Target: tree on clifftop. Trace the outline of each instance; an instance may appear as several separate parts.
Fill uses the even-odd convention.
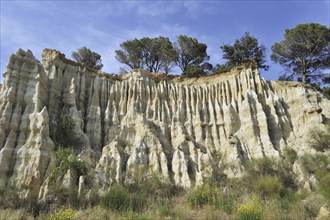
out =
[[[101,58],[101,55],[97,53],[92,51],[88,48],[84,47],[80,48],[79,48],[77,52],[72,52],[72,58],[78,62],[85,64],[86,66],[97,70],[101,70],[103,66]]]
[[[162,37],[161,36],[157,38],[142,38],[141,40],[143,47],[143,56],[144,62],[146,66],[150,72],[158,72],[162,69],[167,73],[170,71],[172,64],[176,59],[176,54],[171,42],[168,38]]]
[[[291,79],[295,76],[301,76],[301,81],[305,83],[309,81],[316,81],[320,80],[324,82],[329,81],[329,73],[327,74],[322,73],[321,70],[330,69],[330,30],[328,27],[314,23],[310,23],[308,24],[301,24],[292,29],[286,29],[284,35],[285,39],[279,43],[275,43],[272,47],[272,52],[271,59],[276,62],[287,68],[291,73],[293,74],[285,78]]]
[[[270,67],[264,64],[266,62],[265,57],[265,46],[261,44],[259,44],[257,39],[253,37],[247,32],[244,36],[239,39],[236,39],[234,45],[224,44],[223,45],[219,47],[222,49],[223,53],[223,58],[227,60],[228,60],[226,64],[221,66],[222,68],[227,67],[227,68],[245,63],[247,62],[254,61],[257,63],[258,68],[266,70]]]
[[[163,69],[167,74],[172,67],[176,59],[176,54],[171,42],[168,38],[162,37],[161,36],[156,38],[150,38],[146,37],[141,39],[137,39],[131,40],[125,42],[120,45],[122,49],[115,51],[116,55],[116,59],[120,62],[127,65],[132,69],[139,68],[147,68],[151,72],[158,72]]]
[[[175,50],[177,55],[177,58],[176,62],[179,67],[183,72],[183,75],[190,76],[205,75],[207,71],[212,69],[212,65],[208,63],[209,57],[206,52],[207,46],[206,44],[200,43],[194,38],[189,37],[184,35],[179,35],[177,41],[174,45]]]
[[[139,68],[143,68],[143,55],[142,57],[143,46],[141,41],[137,39],[133,39],[135,40],[130,40],[122,43],[121,45],[120,43],[121,50],[117,50],[115,51],[116,55],[115,58],[120,62],[127,65],[132,69]]]

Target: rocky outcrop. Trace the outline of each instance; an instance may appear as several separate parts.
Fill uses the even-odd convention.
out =
[[[69,116],[74,123],[72,134],[80,159],[87,164],[89,174],[93,180],[93,188],[104,189],[112,184],[134,181],[141,177],[157,175],[160,179],[188,188],[201,183],[208,177],[220,171],[230,177],[241,175],[241,165],[244,160],[263,157],[280,157],[283,148],[289,146],[301,153],[313,150],[308,147],[307,132],[315,126],[322,127],[322,123],[330,117],[330,101],[314,90],[300,83],[292,82],[267,81],[261,79],[257,69],[249,67],[239,67],[228,73],[197,78],[186,78],[149,73],[143,70],[135,70],[125,75],[110,75],[90,69],[67,59],[58,51],[45,49],[42,55],[42,63],[36,60],[30,51],[19,50],[10,57],[1,90],[0,99],[0,187],[12,182],[18,185],[28,185],[27,194],[38,194],[40,187],[43,195],[46,188],[45,183],[50,170],[54,168],[50,153],[55,150],[58,120],[61,114]],[[65,177],[65,185],[76,183],[79,189],[83,188],[84,177],[75,180]]]

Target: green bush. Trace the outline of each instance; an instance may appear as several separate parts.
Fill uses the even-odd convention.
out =
[[[101,197],[101,204],[104,208],[119,212],[123,212],[129,210],[130,206],[131,200],[130,196],[127,190],[127,189],[122,186],[118,185],[114,185],[102,196]]]
[[[319,185],[319,190],[323,196],[327,201],[327,202],[330,207],[330,173],[327,174],[320,178]]]
[[[79,160],[77,153],[71,148],[59,148],[58,150],[54,152],[54,155],[57,161],[60,166],[53,170],[53,171],[50,176],[50,182],[55,183],[59,177],[61,177],[66,174],[66,173],[69,169],[74,172],[77,176],[78,177],[82,175],[86,175],[87,173],[87,168],[84,162]]]
[[[237,210],[236,213],[238,219],[243,220],[258,220],[262,219],[262,216],[263,214],[261,205],[257,202],[253,200],[248,202],[247,202],[240,205]]]
[[[153,199],[160,198],[170,198],[177,195],[181,192],[183,191],[182,188],[176,186],[172,183],[162,181],[156,174],[151,176],[143,178],[140,179],[131,184],[127,185],[129,192],[134,193],[138,192],[147,194],[148,197]]]
[[[14,186],[12,185],[8,185],[3,188],[0,189],[0,208],[5,209],[14,209],[19,208],[22,204],[18,193],[18,189]]]
[[[65,208],[61,209],[55,213],[49,216],[51,217],[47,218],[50,220],[74,220],[75,218],[75,214],[74,210],[73,210],[70,208],[63,209]]]
[[[326,168],[329,163],[330,165],[330,155],[322,154],[316,154],[312,155],[310,154],[306,154],[301,157],[300,158],[301,163],[303,168],[306,172],[311,174],[315,174],[319,177],[323,176],[326,171]]]
[[[232,213],[232,212],[234,209],[236,202],[237,202],[238,194],[234,189],[230,189],[226,191],[221,193],[219,196],[219,197],[216,202],[215,207],[220,209],[227,213]]]
[[[327,123],[326,126],[325,131],[324,131],[317,129],[313,129],[310,131],[309,140],[310,140],[309,143],[311,147],[318,151],[323,152],[330,149],[330,123]]]
[[[294,163],[298,156],[297,157],[297,153],[294,149],[287,147],[283,149],[283,155],[284,159],[288,161],[292,164]]]
[[[290,206],[294,206],[297,202],[298,201],[298,197],[295,192],[292,189],[286,188],[282,190],[281,195],[282,196],[278,197],[278,204],[280,208],[286,210],[290,208]]]
[[[275,175],[277,166],[276,161],[274,158],[262,157],[264,158],[253,159],[255,160],[249,161],[246,165],[246,169],[247,173],[253,177],[255,177],[261,175]]]
[[[213,205],[217,202],[218,198],[218,195],[217,188],[211,185],[205,184],[204,185],[198,186],[190,191],[188,194],[188,199],[187,199],[189,204],[194,207],[197,206],[202,207],[200,206],[209,205]]]
[[[283,189],[283,185],[279,178],[275,176],[265,175],[266,176],[261,176],[253,183],[253,187],[255,191],[259,193],[263,196],[268,196],[272,197],[279,196],[280,193]]]
[[[64,146],[74,146],[77,144],[77,140],[74,137],[74,130],[75,124],[73,120],[69,115],[61,113],[56,122],[57,122],[56,125],[55,142],[57,145]]]

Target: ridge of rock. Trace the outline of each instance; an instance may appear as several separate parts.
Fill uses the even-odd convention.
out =
[[[321,94],[301,83],[293,82],[267,81],[261,79],[257,69],[249,67],[239,67],[229,73],[197,78],[187,78],[150,73],[144,70],[136,70],[121,76],[102,73],[65,58],[59,51],[48,49],[43,50],[41,63],[34,58],[32,52],[19,49],[9,60],[0,92],[0,187],[10,183],[30,186],[26,191],[26,196],[33,194],[43,198],[47,189],[47,178],[54,165],[51,155],[55,148],[56,129],[60,115],[64,114],[70,117],[74,123],[72,138],[79,140],[75,148],[79,154],[79,158],[87,164],[89,174],[93,179],[93,187],[102,190],[113,184],[134,181],[142,175],[146,176],[155,174],[161,179],[186,188],[201,184],[209,177],[220,171],[230,177],[240,176],[242,170],[241,163],[248,159],[264,157],[280,157],[284,147],[290,146],[300,153],[314,151],[308,145],[307,132],[315,126],[322,127],[324,121],[330,119],[330,101]],[[67,179],[66,183],[78,183],[79,176],[76,182]]]

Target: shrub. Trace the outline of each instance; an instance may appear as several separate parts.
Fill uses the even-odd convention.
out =
[[[270,197],[278,196],[283,188],[283,185],[279,178],[275,176],[265,175],[266,176],[261,176],[253,183],[253,187],[255,191],[259,193],[263,196],[272,196]]]
[[[67,146],[72,146],[76,145],[76,140],[72,137],[74,137],[74,130],[75,124],[73,120],[69,115],[61,113],[56,122],[57,122],[55,137],[55,141],[58,145]]]
[[[301,157],[300,160],[303,168],[307,173],[316,174],[318,177],[323,176],[326,171],[326,168],[329,163],[330,165],[330,155],[320,154],[313,154],[315,155],[306,154]]]
[[[287,147],[283,149],[283,155],[284,159],[288,161],[292,164],[294,163],[297,158],[297,153],[294,149]]]
[[[298,197],[292,189],[284,189],[283,191],[282,189],[281,197],[278,197],[278,205],[279,205],[281,209],[289,209],[289,207],[295,205],[297,203],[298,199]]]
[[[61,209],[55,213],[51,215],[48,219],[51,220],[72,220],[76,218],[74,218],[75,214],[74,210],[70,209],[72,208],[67,208],[65,209]]]
[[[18,192],[18,190],[15,186],[11,185],[4,186],[6,187],[0,189],[0,208],[5,209],[14,209],[18,208],[22,205],[21,202]]]
[[[262,157],[264,158],[255,159],[251,161],[249,161],[246,165],[246,169],[249,175],[250,175],[253,177],[261,175],[275,175],[276,173],[276,162],[274,158]]]
[[[238,196],[237,192],[233,189],[231,189],[227,191],[220,194],[218,199],[216,202],[215,206],[220,209],[227,213],[232,213],[233,210],[235,206]]]
[[[191,190],[188,195],[188,203],[192,206],[198,206],[200,207],[207,204],[211,205],[215,204],[218,199],[218,193],[216,187],[212,186],[213,185],[203,184],[205,185],[197,186],[196,188]]]
[[[127,186],[130,192],[134,193],[138,192],[142,193],[142,192],[147,194],[149,198],[169,198],[178,195],[181,191],[182,193],[182,188],[176,186],[172,183],[168,182],[165,182],[160,179],[158,175],[154,174],[153,175],[146,177],[141,179],[141,178],[132,183]]]
[[[64,175],[69,169],[77,174],[78,177],[82,175],[86,175],[87,173],[87,168],[84,162],[79,160],[77,153],[71,148],[60,148],[56,151],[55,151],[54,155],[60,166],[55,169],[50,176],[50,182],[55,183],[58,178]]]
[[[323,152],[330,149],[330,123],[327,123],[325,129],[325,131],[323,131],[319,129],[314,129],[310,131],[309,139],[310,139],[309,143],[311,147],[318,151]]]
[[[128,210],[130,206],[131,200],[130,196],[127,190],[122,186],[118,185],[114,185],[102,196],[101,197],[101,204],[104,208],[119,212],[127,211]]]
[[[319,184],[319,190],[323,196],[327,201],[327,202],[330,207],[330,175],[329,173],[325,175],[320,179]]]
[[[240,205],[237,210],[236,213],[238,219],[243,220],[257,220],[262,219],[262,216],[263,214],[261,205],[257,202],[253,200],[248,202],[247,202]]]

